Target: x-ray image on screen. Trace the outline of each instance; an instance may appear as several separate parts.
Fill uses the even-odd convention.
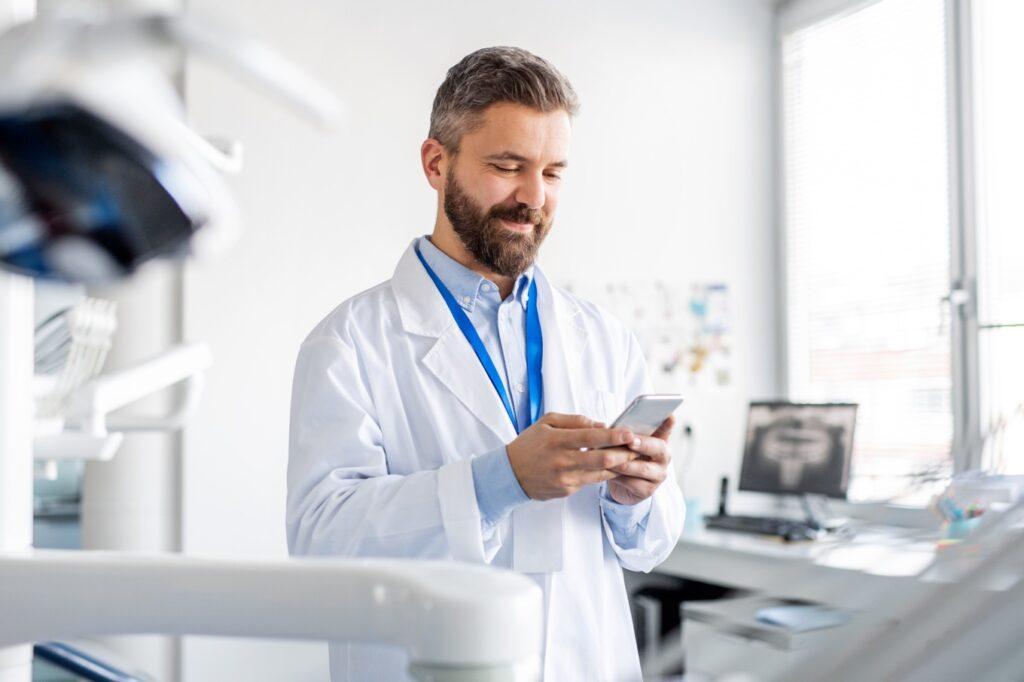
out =
[[[748,491],[797,494],[811,493],[844,498],[847,491],[857,406],[853,404],[805,404],[767,402],[751,404],[739,488]]]

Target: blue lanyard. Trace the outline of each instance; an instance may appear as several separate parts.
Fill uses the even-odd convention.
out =
[[[542,369],[543,349],[543,341],[537,306],[537,290],[535,278],[531,283],[528,294],[526,317],[526,357],[528,372],[527,394],[530,407],[529,422],[525,425],[519,425],[505,386],[483,342],[468,316],[448,289],[430,267],[417,247],[416,253],[428,274],[437,288],[462,332],[474,351],[502,402],[511,421],[518,433],[527,428],[540,418],[543,389]]]

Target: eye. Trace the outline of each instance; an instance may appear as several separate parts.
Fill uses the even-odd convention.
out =
[[[548,179],[556,181],[562,179],[562,177],[560,173],[546,173],[545,175]]]
[[[517,167],[506,167],[495,164],[492,164],[493,168],[502,173],[509,174],[513,173],[518,172],[519,168]]]

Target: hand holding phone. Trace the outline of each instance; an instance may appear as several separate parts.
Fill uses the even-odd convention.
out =
[[[658,394],[654,395],[641,395],[634,400],[613,423],[612,428],[626,428],[636,435],[644,437],[640,446],[630,446],[639,458],[609,469],[619,475],[607,482],[608,492],[612,499],[620,504],[632,505],[651,497],[668,475],[671,457],[667,440],[667,432],[657,438],[651,438],[665,423],[684,399],[679,394]]]

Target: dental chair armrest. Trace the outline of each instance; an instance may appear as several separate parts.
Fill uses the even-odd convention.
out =
[[[118,552],[32,550],[0,553],[0,647],[55,639],[148,633],[285,638],[376,643],[401,647],[409,656],[410,672],[421,680],[502,680],[508,682],[538,679],[543,635],[543,595],[533,580],[513,572],[455,562],[412,560],[308,558],[300,559],[209,559],[178,555],[147,555]]]

